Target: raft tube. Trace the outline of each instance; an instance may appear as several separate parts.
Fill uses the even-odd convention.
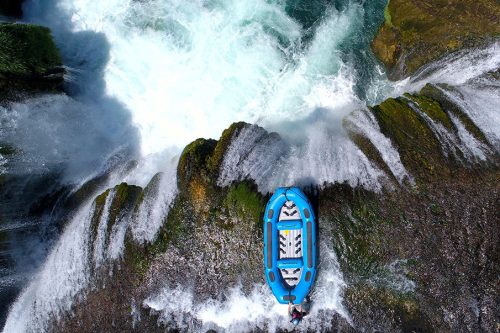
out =
[[[267,282],[279,303],[284,304],[291,302],[299,305],[309,293],[314,282],[316,274],[316,256],[317,250],[316,243],[316,219],[310,202],[300,189],[296,187],[278,188],[270,199],[266,207],[264,218],[264,269]]]

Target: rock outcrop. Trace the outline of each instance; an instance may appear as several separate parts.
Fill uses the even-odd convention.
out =
[[[370,110],[381,130],[397,148],[402,162],[415,181],[397,185],[378,193],[345,184],[331,184],[308,193],[318,207],[320,234],[331,241],[347,284],[344,294],[344,302],[353,322],[354,328],[336,314],[324,328],[345,332],[375,330],[387,332],[475,331],[494,331],[498,325],[495,313],[498,303],[499,248],[498,224],[496,214],[499,198],[498,187],[495,180],[499,178],[498,156],[476,125],[447,98],[438,86],[427,85],[418,93],[387,100]],[[94,230],[98,229],[102,214],[108,214],[106,230],[111,230],[118,216],[129,216],[129,226],[125,236],[123,258],[107,261],[105,271],[112,269],[113,275],[102,274],[84,299],[65,320],[58,322],[56,331],[82,329],[105,331],[119,330],[158,331],[177,328],[178,321],[159,320],[160,313],[148,308],[141,302],[153,293],[158,293],[165,284],[172,286],[180,285],[191,290],[194,303],[211,298],[218,299],[225,298],[220,292],[239,283],[245,293],[253,283],[263,283],[261,255],[261,217],[267,197],[260,194],[250,179],[237,181],[225,187],[217,185],[218,169],[230,145],[249,124],[237,123],[226,130],[219,141],[199,139],[188,145],[182,153],[177,172],[179,192],[153,242],[136,242],[130,228],[143,204],[152,201],[159,187],[161,175],[155,176],[145,190],[124,184],[103,193],[95,199]],[[472,158],[457,147],[444,147],[435,126],[439,123],[451,136],[457,134],[457,118],[484,148],[489,157],[485,160]],[[346,129],[358,146],[375,165],[381,165],[373,144],[345,123]],[[188,320],[194,328],[201,324],[187,315]],[[106,198],[113,192],[113,200],[106,205]]]
[[[388,75],[392,80],[397,80],[413,74],[424,65],[458,49],[477,46],[500,36],[500,7],[496,0],[466,0],[438,1],[420,0],[416,1],[406,0],[390,0],[385,12],[385,20],[372,44],[372,48],[376,56],[381,60],[388,70]]]
[[[3,102],[8,99],[16,98],[20,93],[43,92],[49,92],[60,91],[62,88],[64,69],[62,63],[61,57],[48,28],[30,24],[0,23],[0,100]]]

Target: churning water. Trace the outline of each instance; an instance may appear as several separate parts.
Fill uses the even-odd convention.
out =
[[[122,181],[143,186],[158,172],[163,171],[162,192],[145,202],[134,222],[121,221],[123,228],[130,228],[136,241],[152,241],[168,210],[168,206],[176,192],[175,164],[181,148],[198,137],[216,138],[234,121],[246,121],[280,133],[283,140],[266,144],[264,131],[257,127],[247,128],[229,148],[218,182],[221,186],[246,177],[252,177],[264,193],[277,186],[296,184],[320,184],[337,181],[379,190],[385,174],[373,165],[347,137],[342,123],[345,119],[372,141],[398,182],[411,178],[401,163],[398,154],[365,107],[405,91],[417,89],[427,82],[459,84],[457,90],[445,92],[460,103],[493,144],[498,147],[498,88],[485,83],[479,89],[474,79],[500,65],[498,43],[486,49],[462,54],[425,71],[416,79],[390,84],[369,50],[369,44],[381,21],[385,1],[318,1],[142,0],[91,1],[87,0],[32,0],[25,3],[25,20],[49,26],[62,53],[67,70],[67,87],[70,97],[61,95],[42,96],[0,109],[4,128],[0,138],[18,145],[25,153],[10,165],[12,172],[44,172],[57,170],[66,184],[77,184],[106,168],[110,158],[119,155],[122,160],[138,160],[138,166],[126,175],[114,175],[106,186],[112,186]],[[50,320],[69,310],[75,298],[89,283],[89,266],[101,264],[104,257],[119,258],[123,243],[118,230],[113,248],[90,252],[87,244],[92,204],[88,202],[79,208],[39,270],[11,308],[4,332],[20,332],[46,328]],[[251,329],[254,322],[272,329],[280,327],[286,310],[273,304],[269,289],[257,285],[249,296],[236,287],[226,292],[229,296],[226,302],[194,303],[185,290],[165,287],[164,292],[150,297],[142,303],[170,317],[171,313],[187,313],[204,323],[204,328],[217,327],[232,330]],[[321,261],[323,266],[317,282],[318,295],[314,311],[335,311],[348,320],[349,316],[342,306],[343,281],[333,252],[324,241]],[[471,158],[482,158],[483,151],[477,142],[466,143],[469,133],[462,133],[461,148],[470,151]],[[484,60],[462,72],[463,62],[470,63],[471,58]],[[0,156],[0,171],[9,171],[9,163]],[[239,312],[249,310],[256,316],[251,322]],[[315,329],[323,325],[311,319],[308,328]],[[485,112],[477,112],[477,105],[486,105]],[[477,102],[484,97],[490,100],[485,104]]]

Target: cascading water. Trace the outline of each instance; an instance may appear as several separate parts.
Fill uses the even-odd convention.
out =
[[[51,27],[68,69],[67,86],[70,96],[50,95],[1,108],[2,119],[10,119],[1,138],[15,142],[25,153],[20,160],[28,172],[43,162],[46,170],[63,172],[65,183],[78,184],[99,170],[105,169],[109,158],[121,152],[123,160],[138,159],[138,166],[124,174],[115,174],[106,184],[109,188],[123,181],[144,187],[157,172],[162,172],[160,191],[145,200],[136,216],[115,225],[111,244],[101,243],[106,228],[99,223],[97,245],[92,253],[88,247],[89,225],[94,207],[86,202],[75,213],[39,271],[11,308],[4,332],[19,332],[43,329],[69,309],[89,283],[89,269],[122,254],[124,229],[129,228],[137,242],[151,242],[163,222],[176,191],[175,166],[181,148],[197,137],[216,137],[234,121],[248,121],[278,132],[282,139],[266,142],[264,131],[256,127],[247,128],[231,145],[223,163],[218,184],[223,185],[248,177],[254,179],[263,193],[281,185],[344,182],[380,191],[386,176],[348,139],[342,121],[371,140],[397,181],[412,180],[400,161],[399,154],[380,130],[366,107],[387,97],[418,89],[428,82],[457,84],[457,90],[445,90],[448,97],[457,101],[483,131],[494,146],[498,147],[498,118],[494,106],[498,104],[498,89],[473,81],[483,74],[500,66],[498,44],[447,60],[447,66],[430,67],[414,80],[395,83],[388,83],[368,49],[371,38],[381,20],[385,1],[338,1],[333,4],[323,1],[194,1],[160,0],[141,1],[33,0],[25,3],[25,20]],[[186,289],[165,287],[163,293],[151,296],[135,306],[146,305],[160,312],[165,321],[172,321],[172,312],[181,315],[174,320],[179,326],[187,325],[181,314],[187,313],[202,323],[202,329],[216,327],[230,330],[249,330],[257,323],[272,331],[281,326],[286,310],[274,304],[266,286],[258,286],[247,296],[237,287],[227,291],[227,300],[196,303]],[[317,282],[315,311],[335,311],[348,320],[349,316],[342,305],[341,290],[344,283],[333,252],[322,240],[322,266]],[[473,158],[484,159],[483,149],[462,126],[453,144]],[[467,57],[487,60],[460,74],[456,70]],[[487,110],[478,114],[476,98],[487,98]],[[323,327],[319,316],[303,327],[312,329]],[[240,312],[251,311],[255,318],[242,317]],[[272,169],[278,162],[284,167]]]

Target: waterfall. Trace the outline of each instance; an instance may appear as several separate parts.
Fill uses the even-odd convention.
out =
[[[223,187],[236,180],[253,179],[263,194],[279,186],[342,182],[380,192],[390,175],[402,184],[413,179],[402,163],[398,151],[381,131],[369,108],[387,98],[418,90],[428,83],[445,83],[453,87],[438,86],[445,96],[458,106],[484,134],[492,147],[500,147],[499,86],[486,75],[500,65],[499,43],[495,43],[483,49],[464,51],[426,67],[414,78],[394,83],[387,81],[368,49],[371,38],[382,16],[370,16],[385,6],[385,1],[341,1],[336,5],[315,3],[307,14],[292,13],[284,1],[205,1],[153,0],[146,1],[30,0],[25,3],[25,20],[50,27],[64,58],[68,94],[48,94],[0,108],[3,124],[0,139],[14,143],[24,153],[11,163],[0,154],[0,173],[17,172],[21,174],[56,172],[61,174],[61,182],[76,188],[92,176],[108,168],[110,159],[138,162],[135,167],[124,173],[114,172],[104,186],[109,187],[125,182],[145,188],[145,199],[136,211],[107,228],[108,214],[100,215],[95,241],[91,243],[91,221],[96,208],[92,201],[97,193],[74,212],[43,263],[10,308],[4,332],[46,331],[52,320],[59,320],[82,297],[90,282],[91,271],[108,260],[119,259],[123,255],[124,239],[128,229],[137,243],[148,243],[154,240],[177,193],[176,165],[182,148],[197,137],[216,138],[234,121],[246,121],[260,126],[247,126],[231,144],[224,158],[217,183]],[[220,292],[227,296],[225,301],[195,302],[189,289],[179,286],[165,286],[162,291],[136,303],[132,308],[146,306],[160,313],[160,321],[191,329],[223,328],[229,331],[250,330],[255,327],[276,330],[285,319],[287,309],[276,304],[266,286],[256,284],[249,295],[236,286]],[[338,313],[349,322],[349,316],[341,301],[345,283],[333,250],[322,239],[321,266],[315,291],[315,316],[303,327],[313,330],[329,326],[319,313]],[[450,115],[457,130],[455,134],[426,118],[447,153],[461,152],[465,163],[484,161],[491,152],[468,131],[459,118]],[[349,138],[346,127],[369,138],[392,175],[378,168]],[[104,211],[108,213],[114,194],[112,189],[104,202]],[[189,326],[193,317],[200,326]],[[280,137],[268,135],[272,131]]]

